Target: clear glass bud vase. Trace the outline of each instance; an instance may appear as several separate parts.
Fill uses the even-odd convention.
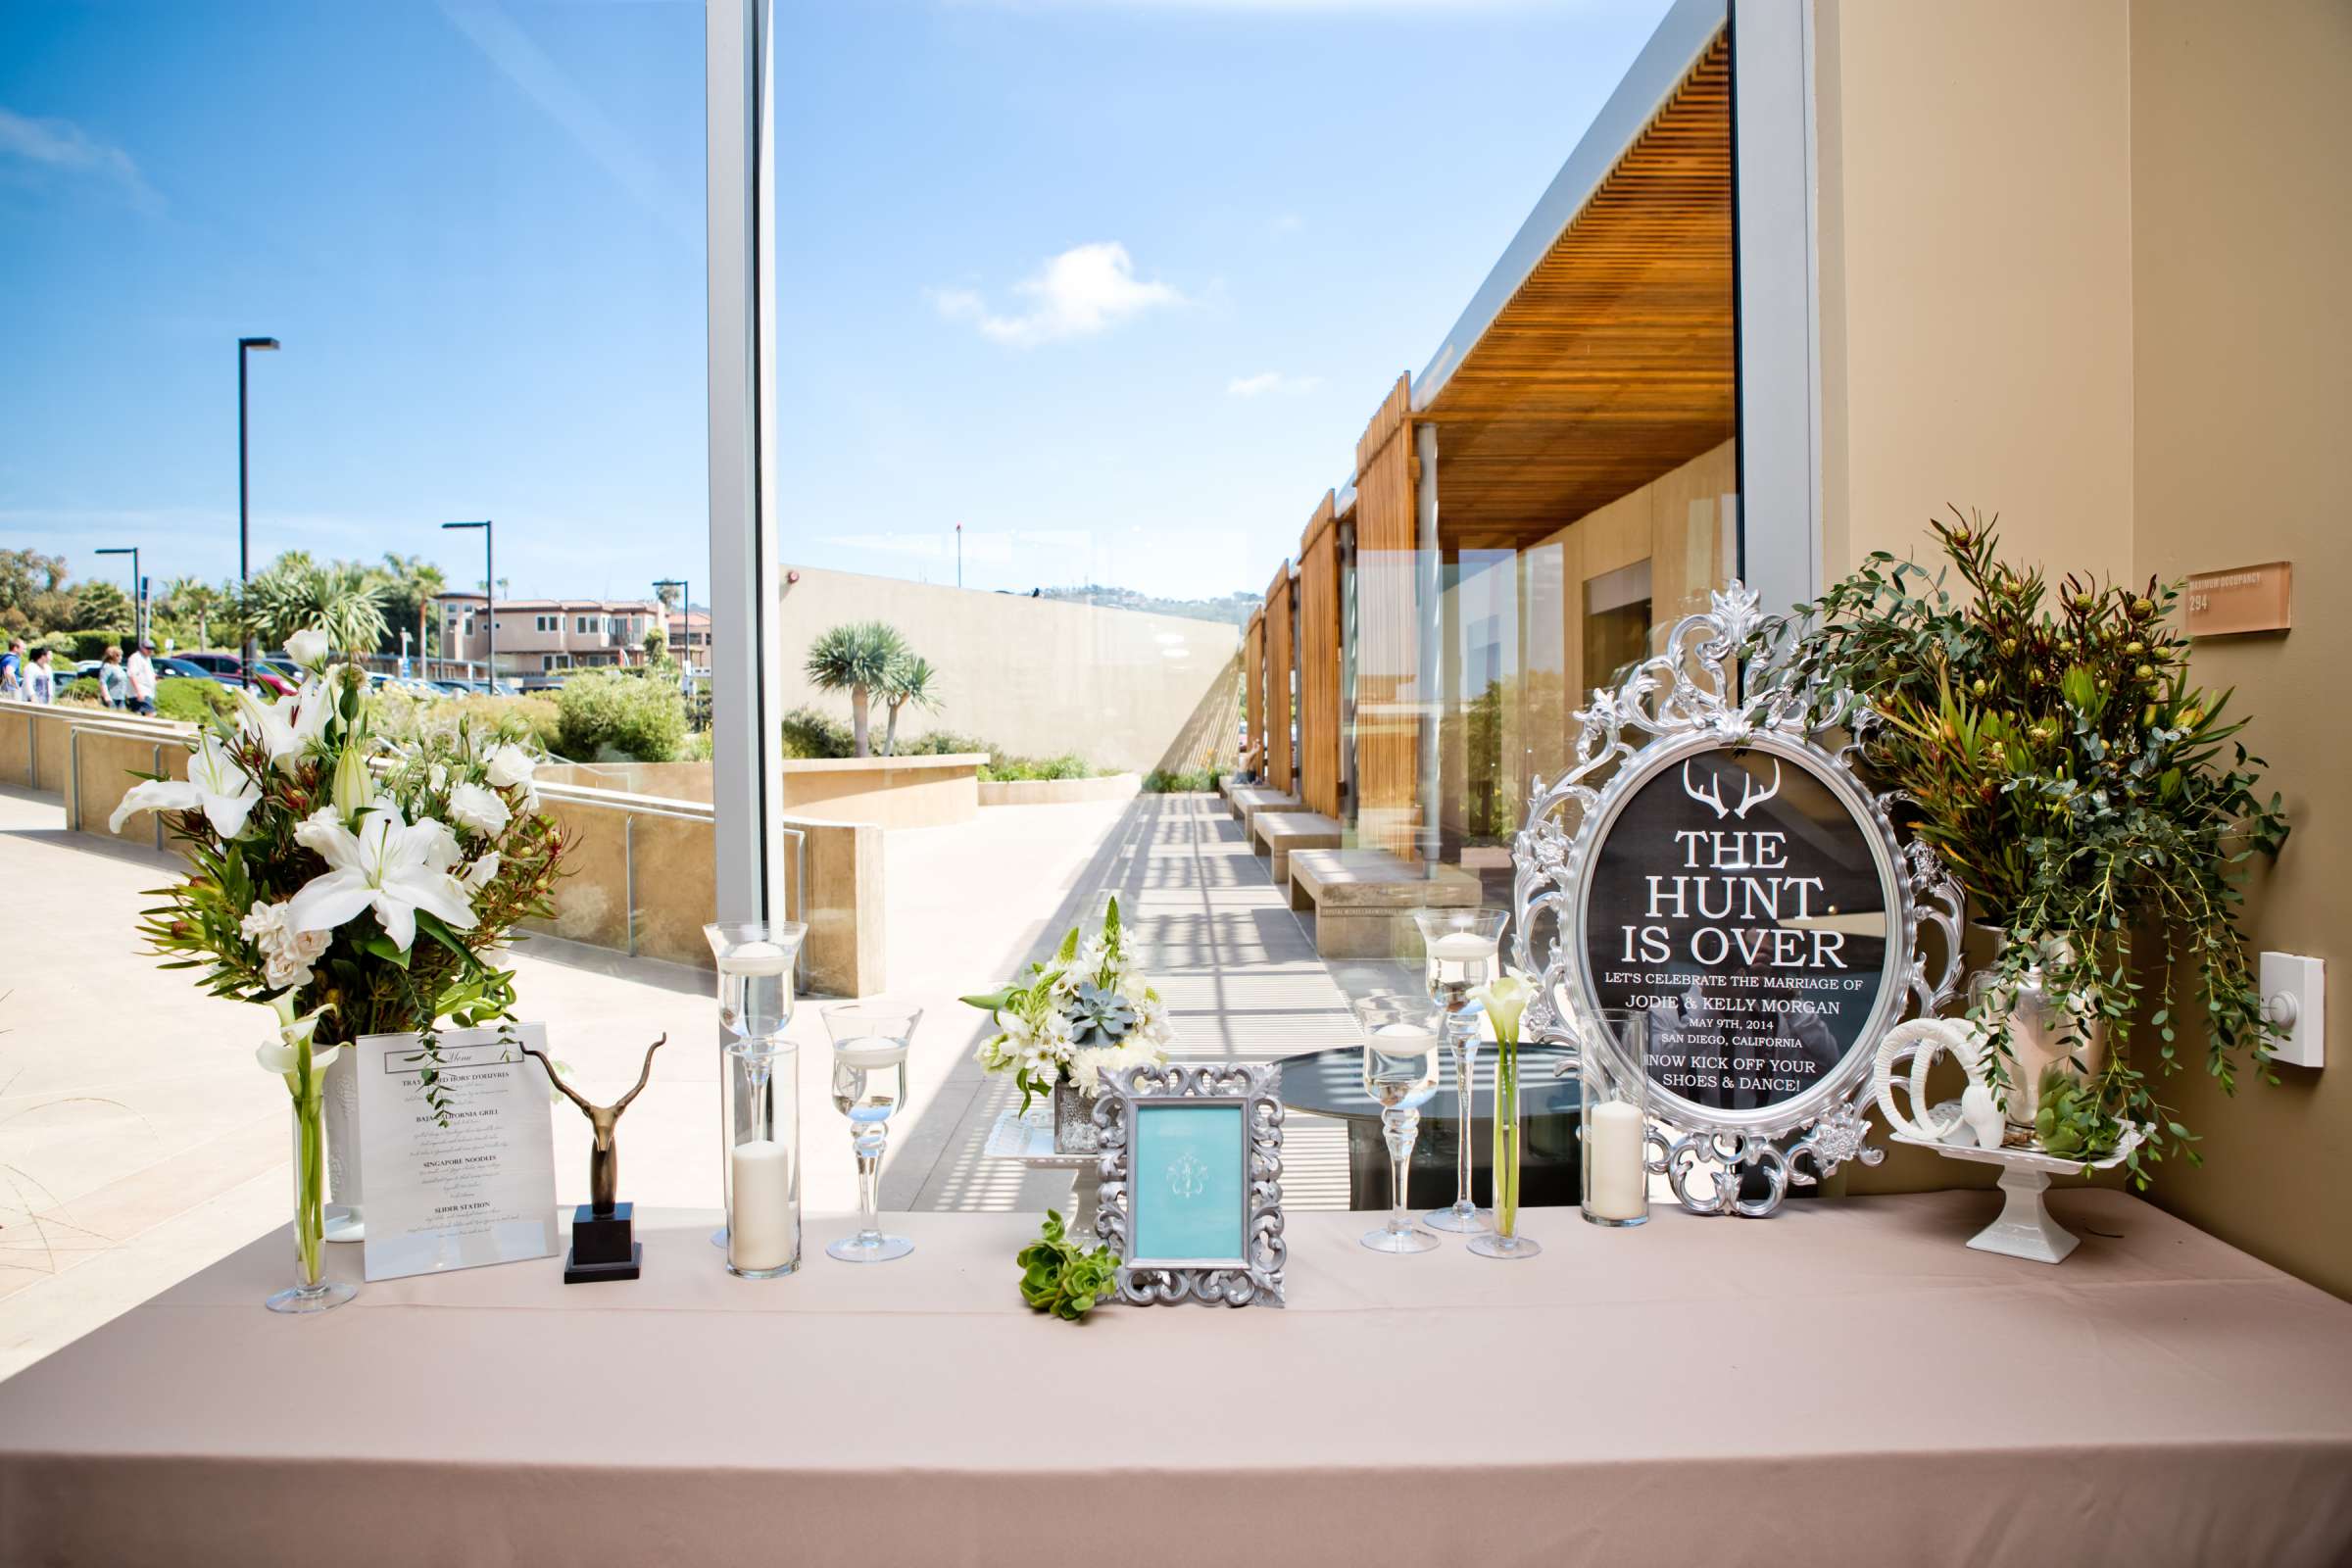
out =
[[[355,1284],[325,1280],[323,1270],[327,1159],[322,1099],[315,1078],[313,1094],[295,1094],[292,1103],[294,1216],[297,1279],[294,1285],[271,1295],[265,1303],[272,1311],[297,1314],[325,1311],[352,1299],[358,1292]]]
[[[725,1048],[722,1080],[722,1120],[727,1132],[724,1165],[727,1269],[745,1278],[765,1279],[792,1273],[801,1259],[800,1172],[797,1048],[788,1040],[756,1038],[732,1042]]]

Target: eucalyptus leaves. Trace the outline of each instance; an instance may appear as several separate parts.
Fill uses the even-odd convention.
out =
[[[1798,613],[1804,620],[1784,678],[1854,691],[1879,716],[1863,732],[1865,762],[1901,793],[1903,826],[1937,850],[1981,915],[2007,935],[1983,996],[1996,998],[2039,986],[2064,999],[2068,1038],[2081,1041],[2103,1022],[2112,1046],[2108,1063],[2065,1103],[2062,1143],[2086,1151],[2108,1143],[2120,1118],[2144,1123],[2149,1136],[2128,1156],[2135,1175],[2176,1149],[2194,1163],[2193,1135],[2160,1105],[2153,1081],[2129,1055],[2135,1030],[2155,1032],[2161,1075],[2179,1069],[2180,1031],[2204,1035],[2205,1069],[2229,1092],[2244,1053],[2262,1069],[2272,1038],[2236,916],[2248,861],[2279,853],[2289,828],[2278,796],[2258,797],[2261,763],[2238,739],[2244,720],[2223,720],[2230,697],[2189,684],[2187,638],[2170,624],[2180,589],[2152,579],[2139,590],[2070,575],[2060,586],[2001,560],[1991,526],[1957,514],[1932,526],[1967,593],[1946,592],[1943,574],[1881,554]],[[2008,1019],[1993,1005],[1977,1008],[1992,1039],[1985,1075],[2002,1095],[2013,1081]]]

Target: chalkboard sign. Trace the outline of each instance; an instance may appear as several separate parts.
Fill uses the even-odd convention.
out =
[[[1852,736],[1875,719],[1850,692],[1823,689],[1790,672],[1791,622],[1760,614],[1756,595],[1735,581],[1668,631],[1661,649],[1577,711],[1572,767],[1532,789],[1527,820],[1514,843],[1514,959],[1541,978],[1524,1028],[1572,1046],[1620,1008],[1646,1013],[1650,1170],[1665,1174],[1683,1206],[1700,1213],[1771,1214],[1790,1184],[1812,1184],[1846,1160],[1879,1161],[1860,1106],[1880,1040],[1910,1006],[1931,1014],[1954,995],[1960,971],[1961,894],[1929,846],[1898,839],[1886,807],[1850,768]],[[1932,976],[1917,942],[1923,930],[1940,931],[1941,963]]]
[[[1597,830],[1581,919],[1584,965],[1597,1006],[1646,1011],[1650,1018],[1648,1069],[1654,1089],[1710,1110],[1738,1112],[1786,1104],[1820,1084],[1865,1040],[1886,997],[1898,988],[1888,937],[1894,869],[1877,835],[1815,760],[1795,749],[1707,742],[1650,761]]]

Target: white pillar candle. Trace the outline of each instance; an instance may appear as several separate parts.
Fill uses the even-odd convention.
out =
[[[1427,1049],[1427,1043],[1434,1042],[1437,1031],[1424,1024],[1398,1021],[1383,1024],[1374,1030],[1375,1036],[1384,1042],[1384,1047],[1392,1046],[1400,1054],[1409,1054],[1417,1049]]]
[[[1641,1218],[1644,1210],[1646,1184],[1643,1144],[1644,1118],[1638,1106],[1620,1100],[1593,1104],[1582,1133],[1589,1145],[1587,1207],[1597,1218],[1622,1221]]]
[[[730,1154],[733,1206],[729,1219],[729,1259],[738,1269],[760,1271],[781,1268],[793,1259],[793,1228],[789,1152],[783,1144],[772,1140],[753,1140],[734,1146]]]
[[[1437,939],[1429,948],[1430,956],[1443,960],[1461,960],[1491,957],[1498,952],[1498,942],[1482,937],[1473,932],[1461,931],[1449,933]]]
[[[753,941],[732,949],[719,956],[716,961],[720,972],[745,975],[774,975],[783,972],[790,957],[781,946],[767,941]]]

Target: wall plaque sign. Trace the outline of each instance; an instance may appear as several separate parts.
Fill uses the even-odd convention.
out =
[[[1928,848],[1899,842],[1885,806],[1851,770],[1850,732],[1874,720],[1848,694],[1792,686],[1778,673],[1792,627],[1764,621],[1754,594],[1735,582],[1672,629],[1666,649],[1579,712],[1574,767],[1556,782],[1534,781],[1528,818],[1514,844],[1517,963],[1543,978],[1528,1027],[1572,1042],[1579,1018],[1621,1007],[1649,1015],[1650,1168],[1667,1175],[1683,1205],[1697,1212],[1763,1215],[1776,1209],[1790,1182],[1808,1186],[1850,1157],[1877,1164],[1861,1112],[1879,1041],[1914,1002],[1926,1013],[1950,997],[1959,975],[1960,892]],[[1917,938],[1928,925],[1943,932],[1941,973],[1931,982]],[[1777,630],[1767,651],[1742,664],[1740,652],[1755,632]]]
[[[2183,591],[2184,629],[2193,638],[2291,629],[2292,567],[2290,563],[2274,563],[2189,576]]]

